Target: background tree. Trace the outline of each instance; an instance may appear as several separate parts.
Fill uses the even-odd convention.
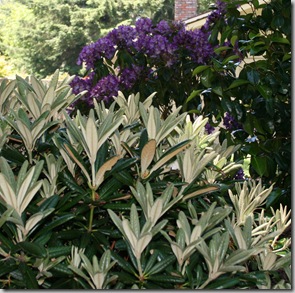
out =
[[[0,3],[1,7],[0,12],[0,52],[10,59],[10,63],[14,64],[17,72],[26,71],[27,74],[34,73],[41,77],[52,74],[56,68],[60,69],[71,74],[76,74],[79,69],[76,65],[76,59],[83,46],[94,41],[108,33],[112,29],[120,25],[129,25],[134,24],[139,17],[148,17],[152,19],[154,23],[158,22],[163,19],[171,21],[174,17],[174,0],[151,0],[136,1],[122,0],[118,1],[112,0],[75,0],[71,1],[67,0],[52,0],[48,1],[32,0],[25,1],[21,0],[2,0]],[[198,1],[198,13],[202,13],[208,10],[210,2],[209,0]]]
[[[62,1],[56,0],[45,1],[37,0],[24,1],[18,0],[15,1],[5,0],[1,2],[0,17],[1,26],[0,31],[0,48],[3,54],[7,55],[20,71],[22,67],[28,74],[33,73],[41,77],[44,77],[53,73],[58,68],[65,72],[72,74],[78,73],[79,69],[76,65],[77,57],[83,46],[99,38],[118,25],[134,23],[135,19],[140,16],[146,16],[159,18],[164,17],[170,18],[173,17],[173,12],[171,0],[135,1],[130,1],[124,0],[118,1],[96,0],[85,1],[85,0]]]

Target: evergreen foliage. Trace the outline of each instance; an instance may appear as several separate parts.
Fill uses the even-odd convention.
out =
[[[0,86],[0,183],[0,286],[4,289],[225,289],[291,289],[290,216],[292,212],[282,205],[277,209],[266,209],[265,202],[272,193],[274,186],[266,188],[261,181],[252,180],[244,181],[234,179],[235,173],[242,165],[232,159],[239,146],[228,146],[226,139],[221,144],[217,141],[220,133],[217,129],[208,135],[205,126],[208,120],[201,115],[193,122],[186,113],[180,114],[180,108],[164,119],[158,108],[152,106],[154,94],[140,102],[139,94],[125,97],[121,92],[109,108],[94,101],[94,108],[85,116],[78,111],[76,116],[70,117],[66,110],[71,103],[80,97],[72,94],[68,79],[59,82],[58,70],[47,85],[33,76],[26,79],[19,77],[9,83],[5,79]]]

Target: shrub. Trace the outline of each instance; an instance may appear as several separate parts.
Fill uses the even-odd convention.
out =
[[[150,18],[141,18],[136,21],[135,26],[120,26],[114,29],[104,37],[84,47],[81,52],[78,59],[78,65],[84,65],[86,70],[85,77],[75,77],[71,84],[75,93],[85,90],[89,91],[77,105],[79,109],[83,110],[85,106],[93,106],[93,98],[109,104],[118,93],[118,90],[122,91],[126,96],[134,92],[141,92],[142,98],[156,92],[157,93],[153,101],[153,105],[164,109],[167,113],[171,111],[172,102],[179,106],[186,107],[185,102],[197,81],[192,76],[193,69],[197,66],[208,62],[213,53],[213,48],[208,41],[208,32],[200,30],[187,30],[182,22],[170,22],[163,20],[154,25]]]
[[[240,157],[249,157],[250,163],[250,177],[255,178],[262,178],[265,184],[271,184],[275,182],[277,195],[268,200],[271,205],[283,202],[291,206],[291,50],[291,2],[286,0],[272,0],[270,1],[226,1],[226,9],[223,17],[219,18],[215,23],[211,22],[210,42],[215,49],[215,54],[205,66],[199,66],[194,70],[194,74],[200,81],[188,100],[193,100],[197,103],[203,102],[203,107],[201,111],[195,110],[196,114],[207,113],[211,123],[216,119],[216,124],[221,122],[225,123],[228,118],[232,121],[238,121],[238,125],[234,123],[222,134],[221,139],[228,138],[228,143],[241,144]],[[240,5],[246,5],[251,12],[245,14]],[[226,117],[226,113],[230,113],[230,117]]]
[[[260,181],[238,181],[233,179],[241,165],[232,159],[239,146],[228,146],[226,141],[218,142],[219,131],[206,132],[207,118],[200,116],[193,122],[186,113],[180,114],[180,107],[164,119],[157,107],[152,106],[153,94],[140,102],[140,94],[130,95],[127,99],[121,92],[109,108],[94,100],[94,107],[87,116],[80,113],[71,117],[67,112],[67,107],[80,97],[72,94],[68,78],[59,84],[57,71],[47,86],[34,77],[23,79],[18,77],[12,82],[3,81],[0,88],[1,133],[0,150],[0,273],[2,289],[144,289],[217,288],[264,289],[291,288],[291,268],[290,238],[287,232],[290,225],[290,212],[283,206],[269,213],[264,209],[265,201],[274,187],[265,188]]]
[[[291,47],[291,2],[287,0],[257,1],[216,1],[216,6],[209,15],[203,27],[191,31],[186,29],[182,23],[162,21],[154,25],[149,18],[140,18],[134,26],[120,26],[96,42],[85,46],[79,56],[78,63],[86,65],[86,78],[77,77],[71,82],[75,94],[85,89],[90,92],[75,105],[82,111],[93,105],[93,98],[110,103],[120,90],[127,96],[133,92],[140,92],[142,99],[156,91],[157,93],[152,103],[166,115],[171,111],[173,105],[182,106],[182,110],[209,118],[208,127],[225,126],[221,130],[220,141],[227,139],[228,143],[242,146],[235,156],[249,161],[249,175],[253,178],[262,178],[264,184],[276,183],[276,195],[268,198],[268,205],[283,202],[291,206]],[[244,13],[242,4],[250,7],[250,13]]]

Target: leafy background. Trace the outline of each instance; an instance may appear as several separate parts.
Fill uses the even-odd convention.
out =
[[[204,27],[194,32],[176,29],[175,34],[209,36],[203,46],[210,46],[213,55],[204,62],[193,63],[189,51],[181,51],[185,78],[178,80],[179,91],[186,94],[179,100],[173,98],[173,92],[161,94],[164,85],[173,84],[171,70],[162,62],[155,63],[151,57],[147,63],[158,69],[158,82],[154,83],[152,78],[128,89],[117,92],[115,96],[94,99],[81,89],[75,93],[74,83],[93,75],[88,90],[93,88],[111,72],[109,64],[132,65],[150,55],[136,59],[118,51],[118,59],[95,64],[87,70],[76,67],[71,73],[80,73],[75,77],[61,76],[56,66],[64,73],[67,63],[52,63],[50,57],[59,47],[45,41],[42,53],[28,55],[24,49],[18,60],[30,65],[51,62],[47,68],[52,75],[48,82],[43,82],[39,77],[49,74],[41,68],[35,74],[25,78],[18,76],[10,81],[4,79],[0,86],[0,229],[0,276],[2,288],[25,289],[121,289],[125,288],[170,289],[225,289],[291,289],[291,235],[290,231],[291,201],[291,2],[276,0],[268,3],[250,2],[217,2]],[[47,14],[49,22],[35,22],[32,11],[40,16],[52,6],[33,0],[24,12],[22,22],[12,19],[12,24],[20,24],[30,20],[36,29],[52,24],[52,14]],[[1,51],[6,40],[34,48],[20,29],[16,38],[11,38],[1,30]],[[54,8],[57,25],[59,15],[70,11],[69,3]],[[115,31],[106,26],[93,38],[102,41],[103,30],[107,38]],[[245,15],[236,5],[248,3],[254,12]],[[91,59],[87,46],[83,43],[75,54],[66,55],[77,58],[80,49]],[[114,7],[102,1],[101,6],[111,13]],[[88,9],[84,19],[91,19],[95,11]],[[172,99],[176,101],[175,108],[166,107]],[[154,20],[149,27],[153,29],[161,23]],[[82,1],[75,1],[77,15],[81,12],[78,8]],[[60,38],[63,45],[69,45],[71,41]],[[89,108],[83,108],[81,102],[89,102]],[[157,38],[164,37],[163,31],[158,31]],[[51,32],[62,32],[64,25]],[[124,29],[130,31],[129,23],[125,23]],[[74,29],[66,38],[79,32]],[[172,25],[161,22],[162,28]],[[70,17],[64,20],[79,21]]]

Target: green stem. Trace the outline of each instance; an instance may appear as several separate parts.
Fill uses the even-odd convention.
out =
[[[92,231],[92,227],[94,214],[94,208],[95,208],[92,204],[90,207],[89,225],[88,228],[88,232],[91,232]],[[91,198],[93,202],[95,199],[95,191],[93,188],[91,192]]]

